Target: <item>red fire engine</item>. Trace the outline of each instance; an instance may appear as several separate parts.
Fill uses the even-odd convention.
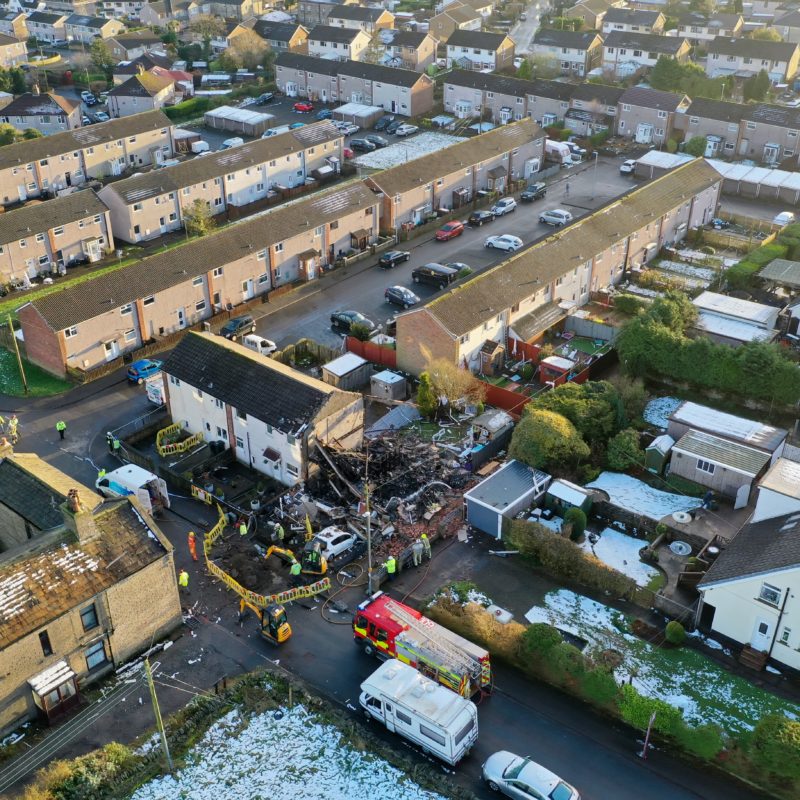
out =
[[[359,605],[353,624],[355,643],[365,642],[365,653],[383,658],[394,657],[465,697],[469,697],[480,691],[489,692],[491,683],[490,655],[487,651],[429,619],[416,610],[392,599],[380,591]]]

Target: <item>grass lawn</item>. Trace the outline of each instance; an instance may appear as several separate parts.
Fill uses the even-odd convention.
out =
[[[796,720],[800,714],[800,707],[774,695],[727,671],[695,649],[688,647],[670,649],[655,647],[631,633],[630,619],[618,611],[571,591],[561,589],[547,593],[543,606],[535,606],[525,615],[528,622],[546,622],[589,641],[588,650],[617,650],[624,658],[615,673],[619,681],[630,680],[643,695],[660,699],[683,710],[684,719],[693,724],[716,723],[725,731],[738,732],[752,729],[761,717],[769,713],[784,714]],[[723,649],[714,640],[706,639],[707,646]]]
[[[56,394],[66,391],[71,388],[71,384],[53,376],[34,365],[27,362],[23,362],[29,389],[29,396],[47,396]],[[0,348],[0,394],[15,396],[24,396],[24,391],[18,368],[15,354],[3,348]]]

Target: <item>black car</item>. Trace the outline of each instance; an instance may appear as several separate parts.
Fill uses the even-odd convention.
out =
[[[410,259],[410,252],[408,251],[391,250],[381,255],[378,262],[379,266],[386,268],[392,268],[398,264],[406,262]]]
[[[373,127],[373,130],[380,132],[385,130],[389,124],[393,122],[395,118],[391,115],[387,115],[380,118]]]
[[[388,124],[385,130],[387,134],[393,135],[397,130],[400,126],[404,124],[402,120],[395,119]]]
[[[274,101],[275,97],[274,93],[270,92],[265,92],[257,98],[256,104],[266,105],[271,103]]]
[[[337,330],[349,333],[353,325],[358,324],[365,326],[371,331],[376,329],[376,324],[360,313],[352,310],[338,311],[330,315],[332,330]]]
[[[349,144],[350,148],[355,151],[364,152],[371,152],[376,149],[376,145],[364,138],[351,138]]]
[[[234,339],[247,333],[251,333],[255,332],[256,328],[255,322],[252,316],[248,315],[244,315],[239,317],[235,317],[226,322],[220,330],[220,334],[228,339]]]
[[[520,195],[520,200],[523,202],[532,202],[538,199],[544,198],[546,195],[546,184],[540,182],[529,185]]]
[[[406,309],[413,305],[419,303],[420,299],[414,292],[402,286],[390,286],[385,291],[385,300],[389,303],[401,306]]]
[[[495,217],[491,211],[487,210],[477,210],[471,213],[467,221],[469,225],[478,227],[485,223],[493,221]]]
[[[363,137],[365,140],[370,142],[378,148],[382,148],[387,146],[390,144],[389,140],[375,134],[368,134]]]

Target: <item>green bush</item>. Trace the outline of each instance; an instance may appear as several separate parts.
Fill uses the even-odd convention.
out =
[[[350,335],[362,342],[367,342],[372,334],[372,329],[364,323],[356,322],[350,327]]]
[[[653,712],[656,716],[653,725],[653,729],[665,735],[673,736],[682,729],[684,724],[681,710],[668,704],[662,700],[642,696],[631,684],[624,684],[621,691],[620,711],[623,719],[631,725],[641,731],[647,730]]]
[[[176,121],[190,119],[200,116],[208,110],[210,106],[210,101],[209,97],[203,96],[199,96],[170,107],[166,107],[162,110],[171,120]]]
[[[531,363],[526,363],[523,367],[521,371],[521,376],[526,382],[531,380],[533,377],[535,369],[534,365]]]
[[[643,465],[643,454],[639,442],[639,434],[636,430],[629,428],[619,432],[609,440],[607,452],[607,460],[609,468],[613,470],[623,472],[634,467]]]
[[[790,780],[800,780],[800,723],[778,714],[763,717],[756,726],[751,740],[750,755],[755,766],[767,773],[771,773]]]
[[[671,644],[678,646],[682,645],[685,642],[686,634],[684,627],[678,620],[672,620],[666,625],[665,632],[665,639]]]
[[[573,645],[566,642],[561,642],[551,649],[548,656],[549,668],[561,683],[564,677],[581,678],[586,674],[586,661],[580,650]]]
[[[613,673],[606,669],[599,667],[595,667],[586,671],[581,678],[580,684],[583,695],[591,702],[599,706],[608,706],[617,702],[620,692]]]
[[[614,309],[626,314],[636,315],[647,305],[643,300],[633,295],[627,294],[622,294],[614,297]]]
[[[723,749],[724,743],[721,731],[715,725],[707,724],[696,727],[685,725],[679,728],[674,735],[677,742],[682,748],[700,758],[708,760],[712,759]]]
[[[533,657],[537,659],[546,656],[557,645],[564,641],[560,633],[555,627],[546,623],[533,623],[525,629],[520,641],[520,655],[525,658]]]
[[[564,513],[564,522],[571,526],[570,538],[574,541],[579,540],[585,532],[587,521],[586,515],[583,510],[577,507],[571,507]]]

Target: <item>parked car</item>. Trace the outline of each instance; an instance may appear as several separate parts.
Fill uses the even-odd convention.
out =
[[[479,227],[485,223],[491,222],[495,217],[494,213],[490,210],[476,210],[468,217],[468,224],[472,226]]]
[[[293,104],[293,111],[300,113],[309,113],[313,111],[314,107],[312,103],[303,101],[300,101]]]
[[[355,534],[351,532],[342,530],[334,526],[329,526],[319,531],[313,538],[313,542],[319,543],[321,555],[329,562],[352,548],[359,541],[359,537]]]
[[[361,130],[359,126],[349,122],[340,122],[335,125],[344,135],[349,136],[357,133]]]
[[[301,122],[294,122],[296,123],[291,123],[289,126],[289,130],[295,130],[301,128],[305,126],[305,123]]]
[[[398,285],[389,287],[385,291],[384,295],[386,302],[408,308],[418,303],[420,299],[417,295],[407,288]]]
[[[619,170],[621,174],[631,174],[634,172],[636,164],[636,159],[628,159],[623,162],[620,166]]]
[[[343,150],[343,154],[344,158],[349,159],[351,159],[355,157],[355,153],[352,149],[348,147],[344,147]]]
[[[396,136],[400,137],[404,137],[409,136],[417,132],[419,129],[418,127],[410,124],[403,123],[394,132]]]
[[[785,226],[794,222],[795,222],[795,214],[789,211],[785,211],[776,215],[772,220],[773,224],[781,226]]]
[[[436,241],[446,241],[461,235],[464,231],[464,223],[456,220],[447,223],[438,230],[435,235]]]
[[[147,379],[161,372],[163,361],[159,360],[141,359],[132,363],[127,372],[127,376],[128,380],[134,383],[141,384]]]
[[[373,144],[378,148],[382,148],[387,146],[391,143],[385,138],[375,134],[366,134],[363,138]]]
[[[587,155],[587,151],[585,148],[581,147],[574,141],[568,140],[566,143],[570,150],[574,161],[575,157],[582,159]]]
[[[327,120],[332,119],[332,111],[329,109],[321,109],[316,115],[316,120]]]
[[[390,115],[385,115],[378,120],[373,127],[373,130],[377,132],[385,131],[390,124],[395,121],[395,117]]]
[[[97,122],[105,122],[111,119],[109,115],[106,112],[100,111],[95,114],[95,118]]]
[[[349,143],[351,148],[355,151],[360,152],[373,152],[377,147],[371,142],[364,138],[352,138]]]
[[[241,316],[232,318],[221,327],[220,334],[228,339],[232,339],[248,333],[254,333],[256,329],[255,321],[251,315],[243,315]]]
[[[97,102],[96,98],[94,94],[86,90],[85,90],[80,93],[81,100],[89,106],[93,105]]]
[[[382,267],[387,268],[392,268],[398,264],[406,262],[410,259],[410,251],[391,250],[386,252],[380,256],[378,264]]]
[[[573,219],[573,216],[570,212],[563,209],[553,209],[543,212],[539,217],[539,222],[558,227],[565,225]]]
[[[485,247],[491,249],[498,249],[508,252],[512,252],[521,248],[523,244],[522,240],[516,236],[508,234],[489,236],[485,241]]]
[[[376,324],[362,314],[353,310],[336,311],[330,316],[332,329],[349,333],[353,325],[358,324],[365,326],[372,332],[376,329]]]
[[[491,207],[491,212],[497,217],[512,213],[516,210],[517,204],[513,197],[507,197],[498,200],[496,204]]]
[[[92,121],[86,114],[82,115],[81,122],[82,126],[88,126],[92,124]]]
[[[404,123],[398,119],[394,119],[388,123],[385,129],[386,133],[392,135],[396,134],[396,132]]]
[[[412,272],[412,280],[416,283],[420,283],[432,285],[442,290],[448,285],[457,279],[459,270],[452,266],[447,266],[436,263],[429,263],[423,266],[415,268]]]
[[[528,757],[523,758],[508,751],[500,751],[491,755],[482,766],[482,775],[489,788],[513,798],[538,798],[542,800],[580,800],[580,796],[576,789],[552,772]]]
[[[262,105],[270,104],[274,101],[275,97],[274,93],[270,92],[265,92],[256,98],[256,103]]]
[[[523,202],[532,202],[538,199],[544,198],[546,195],[547,187],[545,183],[541,182],[537,182],[528,186],[520,195],[520,200]]]

